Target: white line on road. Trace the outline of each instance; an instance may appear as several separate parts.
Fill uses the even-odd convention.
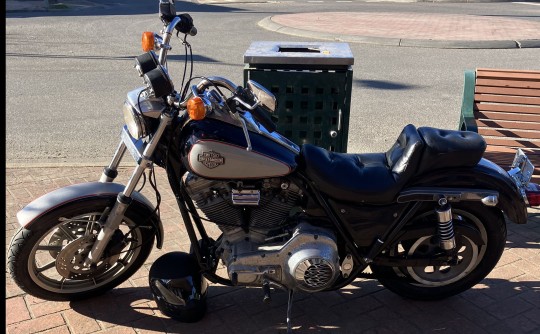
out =
[[[517,4],[532,5],[540,6],[540,2],[513,2],[511,3]]]

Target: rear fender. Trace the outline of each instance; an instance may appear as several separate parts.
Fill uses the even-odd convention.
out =
[[[117,195],[125,189],[124,185],[113,183],[90,182],[67,186],[53,191],[42,196],[34,200],[17,213],[17,218],[20,225],[26,229],[31,229],[33,225],[39,223],[39,218],[57,208],[66,204],[89,197],[110,197],[116,199]],[[146,197],[136,191],[132,195],[133,201],[129,206],[139,205],[149,212],[153,212],[155,207]],[[161,250],[163,243],[163,226],[161,221],[158,216],[154,214],[154,221],[158,222],[158,228],[156,233],[157,247]]]
[[[435,187],[480,189],[498,192],[498,202],[496,206],[504,212],[511,221],[518,224],[525,224],[527,221],[527,207],[515,184],[506,171],[492,162],[486,159],[482,159],[474,168],[461,168],[443,169],[417,176],[404,190],[413,187]]]

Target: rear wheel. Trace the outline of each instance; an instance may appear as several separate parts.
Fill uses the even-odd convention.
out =
[[[152,249],[155,235],[151,223],[148,219],[149,212],[133,203],[127,211],[119,229],[115,232],[103,256],[96,265],[89,268],[82,265],[90,250],[100,230],[98,221],[106,208],[114,206],[115,198],[91,198],[69,203],[46,214],[29,229],[21,228],[12,239],[9,247],[7,266],[11,276],[19,287],[33,296],[48,300],[77,300],[97,295],[111,289],[126,280],[142,266]],[[147,226],[139,226],[136,222],[145,219]]]
[[[371,265],[372,269],[380,283],[390,290],[406,298],[425,300],[435,300],[445,298],[463,292],[478,283],[488,275],[495,266],[500,258],[504,249],[506,238],[506,225],[502,214],[499,210],[474,203],[462,203],[452,207],[456,246],[458,260],[457,264],[449,266],[402,266],[394,267]],[[404,237],[385,251],[391,256],[428,257],[440,251],[438,237],[433,228],[433,233],[411,238]],[[411,226],[428,224],[435,227],[437,223],[435,212],[431,209],[416,216],[413,220]]]

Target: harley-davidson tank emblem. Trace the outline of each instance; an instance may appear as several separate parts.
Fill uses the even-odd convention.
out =
[[[210,152],[202,152],[204,153],[198,155],[198,161],[202,163],[205,166],[210,169],[212,169],[225,164],[225,158],[221,156],[221,154],[217,152],[213,151],[208,151]]]

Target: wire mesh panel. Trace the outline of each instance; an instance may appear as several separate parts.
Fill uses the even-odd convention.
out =
[[[254,42],[246,54],[244,59],[247,64],[244,71],[244,84],[249,80],[253,80],[261,84],[271,91],[276,97],[278,102],[274,115],[277,120],[277,131],[299,145],[309,143],[337,152],[346,152],[347,146],[353,73],[351,66],[353,60],[348,45],[344,43],[292,43],[282,44],[274,42]]]

